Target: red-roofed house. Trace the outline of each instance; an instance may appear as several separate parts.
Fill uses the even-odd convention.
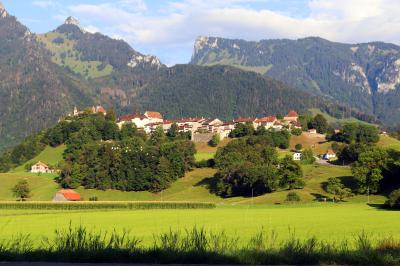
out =
[[[266,117],[255,120],[255,122],[257,126],[263,126],[267,129],[271,128],[277,120],[278,119],[274,116],[268,116],[270,117]]]
[[[153,122],[156,122],[155,120],[162,120],[157,122],[159,122],[162,122],[163,118],[164,117],[160,114],[162,113],[151,111],[147,111],[144,113],[144,117],[145,116],[150,119],[155,121]]]
[[[291,111],[284,117],[284,121],[291,122],[297,122],[299,117],[298,113],[297,112],[292,110],[293,111]]]
[[[145,116],[140,114],[129,114],[123,116],[118,119],[117,125],[121,128],[123,124],[129,123],[133,123],[135,124],[137,128],[141,128],[144,129],[145,125],[153,122]]]
[[[91,110],[92,110],[92,113],[101,113],[105,115],[106,115],[106,111],[104,107],[102,106],[93,106]]]
[[[333,150],[329,149],[323,156],[323,157],[325,160],[329,160],[333,158],[336,158],[336,154]]]
[[[73,190],[69,189],[63,189],[59,191],[58,191],[55,196],[54,195],[53,201],[57,202],[74,201],[80,201],[81,199],[81,198],[80,194]]]
[[[47,164],[43,163],[39,161],[39,162],[33,165],[32,165],[31,169],[31,173],[50,173],[52,172]]]

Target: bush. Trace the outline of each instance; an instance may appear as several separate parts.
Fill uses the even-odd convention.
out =
[[[216,135],[213,135],[211,140],[209,141],[209,145],[212,147],[217,147],[219,145],[220,141],[220,136],[218,134],[214,134]]]
[[[295,147],[296,152],[297,151],[301,151],[303,147],[302,144],[296,144]]]
[[[299,202],[301,200],[299,195],[295,192],[289,192],[286,197],[286,201],[289,202]]]
[[[313,153],[311,149],[307,149],[302,153],[301,162],[304,164],[313,164],[315,161],[316,160]]]
[[[400,189],[397,189],[390,193],[389,198],[385,204],[391,208],[393,208],[400,209]]]
[[[210,159],[206,160],[202,160],[195,163],[195,167],[198,168],[205,168],[214,167],[215,165],[215,160],[213,159]]]
[[[94,201],[98,201],[98,197],[97,196],[93,196],[89,198],[90,199],[88,200],[93,202]]]
[[[300,136],[302,133],[302,129],[296,128],[295,128],[291,130],[291,134],[296,136]]]

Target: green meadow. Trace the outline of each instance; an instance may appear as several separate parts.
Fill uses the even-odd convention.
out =
[[[140,238],[144,244],[152,244],[153,236],[173,230],[181,230],[190,229],[195,226],[203,227],[209,231],[219,232],[224,231],[230,235],[238,235],[242,241],[249,241],[248,237],[254,235],[261,230],[270,233],[274,232],[281,240],[286,239],[294,235],[300,239],[304,239],[315,236],[320,240],[339,241],[346,239],[351,242],[359,234],[363,232],[374,238],[381,238],[385,236],[392,236],[400,239],[400,232],[398,228],[398,212],[380,210],[365,204],[347,204],[315,203],[304,205],[287,205],[283,206],[253,205],[242,206],[238,205],[221,205],[214,209],[176,210],[156,210],[84,211],[56,211],[2,210],[0,216],[0,233],[3,238],[11,238],[18,234],[28,234],[39,242],[42,236],[51,237],[56,229],[67,229],[70,223],[74,225],[82,225],[91,230],[121,231],[125,229],[132,235]]]
[[[90,190],[82,188],[77,189],[85,201],[94,196],[100,201],[177,201],[210,202],[218,204],[216,209],[170,210],[72,210],[68,211],[52,210],[0,210],[0,234],[2,239],[12,238],[19,234],[29,234],[39,244],[43,237],[50,237],[54,235],[54,229],[66,229],[71,224],[82,225],[91,230],[100,231],[129,230],[130,234],[138,237],[147,245],[151,245],[155,235],[174,230],[183,230],[198,227],[217,232],[224,231],[230,235],[237,235],[244,243],[261,230],[276,235],[283,240],[294,236],[304,239],[314,236],[321,240],[340,241],[345,239],[351,241],[362,232],[377,238],[388,237],[400,238],[398,212],[379,209],[373,204],[382,204],[387,198],[382,195],[370,196],[371,205],[367,205],[367,196],[356,196],[348,199],[343,203],[329,203],[331,196],[324,191],[324,183],[331,177],[337,177],[348,184],[352,183],[351,171],[349,167],[322,165],[302,165],[306,187],[296,192],[302,200],[298,203],[286,203],[286,197],[289,191],[279,191],[257,197],[247,197],[221,198],[213,193],[216,183],[214,176],[215,170],[210,168],[194,169],[161,193],[139,192],[124,192],[112,190]],[[27,179],[31,189],[31,201],[50,201],[60,188],[55,181],[57,174],[29,174],[24,169],[23,165],[8,173],[0,174],[0,201],[16,201],[10,190],[20,178]],[[62,158],[63,146],[56,148],[47,148],[29,163],[40,161],[50,164],[57,164]],[[306,146],[314,147],[315,151],[324,151],[329,144],[322,142],[316,137],[304,135],[293,139],[291,145],[298,141],[304,142]],[[197,160],[212,158],[217,150],[205,144],[197,144]],[[400,149],[399,141],[383,136],[380,143],[383,147]],[[290,150],[280,150],[281,155],[290,154]],[[226,145],[226,141],[220,145]]]

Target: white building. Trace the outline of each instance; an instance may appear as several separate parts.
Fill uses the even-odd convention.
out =
[[[325,160],[329,160],[335,158],[336,158],[336,154],[331,150],[328,150],[323,156],[323,157]]]
[[[31,171],[29,172],[34,173],[52,173],[52,172],[49,167],[49,166],[44,163],[43,163],[39,161],[39,162],[33,165],[32,164]]]
[[[302,153],[297,152],[293,154],[293,160],[296,161],[300,161],[302,157]]]

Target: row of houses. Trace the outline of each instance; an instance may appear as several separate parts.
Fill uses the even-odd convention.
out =
[[[291,110],[281,121],[275,116],[271,116],[260,118],[239,118],[229,122],[225,122],[217,118],[186,118],[175,120],[165,120],[159,112],[148,111],[143,114],[130,114],[122,116],[118,119],[117,123],[120,129],[125,124],[130,123],[134,124],[139,128],[143,129],[146,133],[150,134],[155,131],[158,127],[162,127],[165,132],[169,130],[173,124],[177,124],[179,132],[208,133],[219,134],[221,139],[226,138],[236,125],[241,123],[243,124],[248,123],[252,124],[255,128],[262,126],[268,129],[281,130],[285,127],[290,128],[301,128],[301,125],[298,121],[299,116],[297,112]]]

